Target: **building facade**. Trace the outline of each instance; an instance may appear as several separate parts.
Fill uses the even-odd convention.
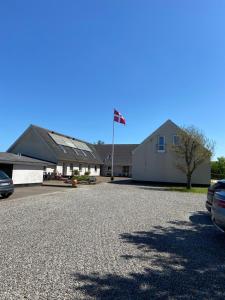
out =
[[[132,175],[132,151],[139,145],[137,144],[115,144],[114,147],[114,176],[131,177]],[[112,158],[111,154],[112,152],[112,144],[101,144],[99,145],[95,145],[95,148],[99,155],[103,163],[101,166],[101,175],[104,176],[111,176]]]
[[[96,176],[100,176],[100,167],[102,162],[95,148],[92,144],[74,138],[69,136],[65,135],[46,129],[34,125],[30,125],[8,150],[9,153],[20,154],[33,158],[53,163],[54,165],[49,167],[48,165],[44,166],[44,171],[49,174],[56,173],[57,175],[68,176],[72,175],[74,170],[79,170],[81,176],[86,172],[90,172],[90,175]]]
[[[137,181],[161,182],[170,183],[186,183],[186,178],[185,174],[176,167],[176,158],[171,146],[177,143],[179,135],[180,128],[174,123],[170,120],[168,120],[153,133],[148,137],[137,147],[133,150],[132,159],[132,178]],[[210,160],[207,160],[198,167],[194,172],[192,178],[192,183],[200,185],[210,185]]]

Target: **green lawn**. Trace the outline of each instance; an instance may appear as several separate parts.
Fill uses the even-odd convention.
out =
[[[168,190],[173,191],[181,192],[192,193],[199,193],[206,194],[208,190],[208,188],[206,187],[194,187],[189,190],[185,187],[169,187]]]

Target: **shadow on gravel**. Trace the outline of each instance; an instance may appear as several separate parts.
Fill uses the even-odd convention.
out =
[[[191,215],[189,221],[176,221],[168,223],[168,227],[158,226],[154,227],[151,231],[138,231],[131,234],[127,233],[121,234],[120,238],[123,242],[135,246],[134,255],[128,255],[124,254],[122,257],[129,265],[130,260],[134,260],[132,266],[139,264],[143,265],[143,271],[139,273],[132,272],[127,275],[108,274],[103,276],[97,273],[87,275],[77,274],[73,274],[74,280],[80,282],[81,286],[77,289],[83,292],[85,296],[101,299],[169,299],[225,299],[225,239],[223,235],[214,228],[207,213],[199,211]]]

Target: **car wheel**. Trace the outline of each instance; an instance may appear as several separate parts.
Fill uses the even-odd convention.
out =
[[[3,199],[5,199],[9,197],[9,196],[13,194],[11,193],[3,193],[2,196]]]

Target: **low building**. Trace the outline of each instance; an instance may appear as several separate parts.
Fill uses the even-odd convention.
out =
[[[139,145],[137,144],[115,144],[114,147],[114,176],[120,176],[131,177],[132,175],[132,151]],[[101,167],[101,175],[104,176],[111,176],[112,158],[111,154],[112,152],[112,144],[96,144],[95,148],[99,155],[103,163]]]
[[[102,162],[94,146],[91,144],[81,140],[43,128],[34,125],[30,125],[8,150],[8,152],[16,154],[18,153],[33,158],[50,162],[54,164],[52,167],[46,167],[45,172],[48,173],[56,173],[59,175],[70,176],[74,170],[79,170],[81,175],[88,171],[92,175],[96,176],[100,175],[100,167]]]
[[[169,119],[154,132],[142,142],[139,146],[134,149],[132,157],[132,178],[137,181],[141,181],[173,183],[182,183],[182,184],[186,182],[186,178],[185,174],[176,167],[176,158],[171,148],[171,146],[177,142],[181,128],[174,123]],[[192,178],[192,183],[200,185],[206,185],[210,184],[210,160],[207,160],[198,167],[194,172]]]
[[[49,167],[53,168],[55,166],[45,161],[34,159],[20,155],[12,154],[13,153],[0,152],[0,170],[4,171],[13,181],[15,185],[41,184],[43,181],[43,169]]]

